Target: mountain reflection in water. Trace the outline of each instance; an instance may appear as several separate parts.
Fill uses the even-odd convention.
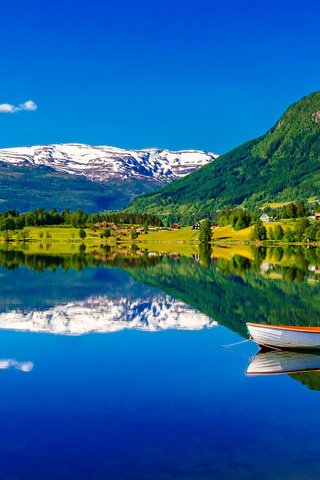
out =
[[[10,329],[22,331],[38,332],[71,335],[78,335],[88,333],[102,333],[113,332],[125,329],[132,329],[152,331],[171,329],[195,330],[214,327],[217,323],[205,315],[191,308],[184,303],[166,295],[157,294],[150,298],[128,300],[125,296],[117,299],[111,299],[106,296],[90,297],[82,301],[58,305],[46,310],[19,311],[15,310],[5,313],[0,313],[0,329]]]
[[[320,467],[318,434],[320,426],[318,395],[302,385],[317,390],[320,383],[318,370],[280,375],[249,377],[243,374],[248,360],[218,347],[247,338],[245,322],[318,325],[320,317],[320,284],[316,266],[320,264],[317,250],[292,251],[277,248],[254,250],[242,248],[241,255],[224,248],[202,249],[193,256],[159,254],[138,248],[131,251],[106,251],[93,255],[37,255],[22,251],[0,251],[0,368],[0,417],[2,434],[0,438],[0,478],[46,479],[73,478],[77,480],[106,478],[130,480],[197,478],[203,480],[214,478],[248,479],[317,478]],[[249,341],[240,347],[250,356],[256,347]],[[317,358],[309,360],[306,368],[314,368]],[[294,359],[295,372],[301,365],[301,361]],[[108,331],[116,332],[107,336],[99,333]]]
[[[220,248],[201,248],[198,255],[191,257],[157,254],[137,248],[130,254],[109,250],[96,255],[78,254],[63,256],[37,255],[22,251],[0,250],[0,262],[2,266],[0,280],[0,328],[70,334],[113,331],[129,328],[152,330],[172,328],[181,329],[197,329],[211,327],[218,322],[246,337],[246,322],[295,325],[320,325],[320,282],[314,265],[320,264],[320,249],[313,249],[272,247],[249,250],[248,257],[235,254],[227,258],[228,250]]]

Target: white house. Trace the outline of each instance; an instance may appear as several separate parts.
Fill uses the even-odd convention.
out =
[[[263,213],[260,217],[260,220],[263,222],[272,222],[274,220],[273,217],[268,216],[265,212],[264,215]]]
[[[314,215],[308,216],[308,219],[311,220],[320,220],[320,213],[318,212],[317,211]]]

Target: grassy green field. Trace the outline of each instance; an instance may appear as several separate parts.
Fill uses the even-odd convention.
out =
[[[190,227],[185,227],[178,230],[166,230],[152,231],[147,234],[141,234],[138,238],[139,245],[157,252],[168,253],[173,251],[184,255],[190,255],[198,252],[199,232],[194,230]]]
[[[274,209],[280,208],[287,205],[292,202],[287,201],[289,202],[279,202],[267,203],[261,206],[260,208],[261,210],[265,209],[269,207],[269,208]]]
[[[176,252],[187,255],[197,252],[199,241],[199,231],[193,230],[191,226],[175,230],[164,230],[150,231],[147,233],[140,233],[137,239],[133,241],[130,235],[130,227],[125,227],[112,231],[110,238],[101,238],[101,230],[94,228],[85,228],[86,236],[83,240],[79,235],[79,228],[49,226],[51,227],[30,227],[26,229],[27,235],[26,241],[22,241],[23,235],[21,231],[15,231],[10,233],[10,248],[17,246],[22,247],[33,253],[41,253],[49,251],[53,254],[74,253],[78,251],[81,245],[85,245],[86,252],[90,253],[106,245],[114,246],[118,244],[128,244],[137,243],[140,247],[159,252]],[[235,243],[244,244],[250,242],[253,226],[237,231],[233,230],[231,226],[227,226],[213,228],[212,238],[214,242],[223,243]],[[295,225],[291,219],[279,222],[265,223],[267,230],[274,228],[277,224],[282,226],[285,230]],[[4,244],[6,241],[4,232],[0,232],[0,243]],[[250,254],[246,251],[244,255],[250,258]]]
[[[182,254],[190,254],[195,252],[198,242],[199,232],[194,230],[190,227],[183,228],[179,230],[167,230],[151,231],[147,234],[141,233],[135,241],[131,240],[130,231],[125,229],[113,232],[111,237],[104,239],[100,237],[101,230],[89,228],[85,228],[86,236],[83,240],[79,236],[79,228],[67,227],[31,227],[26,229],[28,233],[26,242],[19,241],[19,235],[21,238],[21,232],[17,231],[10,233],[10,244],[11,248],[17,246],[27,248],[30,253],[40,253],[46,251],[53,253],[73,253],[78,251],[81,244],[86,245],[86,252],[95,251],[104,245],[129,244],[135,243],[158,252],[167,252],[178,251]],[[0,243],[5,244],[5,236],[4,232],[0,232]]]
[[[52,227],[42,228],[36,227],[28,229],[28,241],[22,242],[17,240],[18,232],[12,233],[12,240],[8,244],[4,240],[4,234],[0,231],[0,249],[18,250],[28,255],[63,256],[85,253],[103,261],[121,255],[128,258],[143,254],[147,251],[162,255],[173,253],[183,256],[188,256],[201,253],[199,246],[199,232],[192,230],[191,226],[178,230],[160,230],[145,234],[141,233],[134,243],[129,234],[130,230],[124,229],[120,232],[114,232],[114,236],[103,240],[100,236],[101,230],[86,228],[86,239],[79,238],[79,228]],[[230,226],[213,229],[215,241],[212,245],[211,258],[231,261],[234,257],[242,256],[250,260],[255,260],[256,250],[249,240],[252,227],[235,232]],[[274,245],[266,249],[266,256],[263,261],[275,265],[286,267],[296,267],[296,256],[289,250],[284,250],[280,257],[276,256],[277,250]],[[281,222],[284,228],[290,227],[292,222]],[[273,272],[270,278],[281,278],[277,272]],[[267,229],[275,225],[274,224],[266,224]],[[105,246],[111,247],[106,249]]]
[[[250,241],[251,235],[251,234],[253,227],[251,226],[247,228],[240,230],[236,231],[232,229],[232,228],[229,224],[228,226],[218,227],[213,230],[213,239],[216,240],[222,240],[245,241]]]
[[[142,234],[138,237],[140,242],[145,242],[152,243],[150,242],[173,243],[181,243],[179,244],[192,243],[197,244],[199,237],[199,231],[194,230],[190,227],[184,227],[177,230],[165,230],[151,231],[147,234]]]
[[[222,227],[218,227],[213,230],[213,240],[222,241],[224,240],[229,241],[234,241],[245,242],[250,241],[253,228],[253,226],[237,231],[232,229],[230,225]],[[281,225],[284,230],[294,227],[294,221],[290,220],[284,220],[284,221],[265,223],[264,224],[267,230],[273,228],[277,225]]]
[[[26,229],[25,229],[28,233],[26,242],[19,241],[20,231],[15,231],[10,234],[11,239],[10,244],[11,247],[16,246],[27,248],[30,253],[39,253],[49,251],[53,253],[76,253],[79,249],[80,245],[84,244],[86,247],[86,251],[94,250],[102,244],[115,244],[115,240],[112,236],[108,241],[100,239],[100,233],[88,228],[85,229],[86,235],[85,239],[81,239],[79,235],[79,229],[71,227],[31,227]],[[0,243],[5,243],[5,237],[4,232],[0,232]]]

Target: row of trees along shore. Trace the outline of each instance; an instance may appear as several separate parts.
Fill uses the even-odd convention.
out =
[[[284,229],[280,224],[276,224],[267,229],[259,218],[253,225],[251,236],[251,241],[281,241],[286,243],[307,242],[316,242],[320,241],[320,221],[315,221],[311,222],[308,218],[303,217],[296,220],[294,228],[288,228]],[[199,238],[200,243],[205,244],[210,243],[212,238],[211,235],[211,222],[206,218],[201,224]]]
[[[267,229],[261,220],[261,211],[250,211],[243,209],[232,209],[227,207],[219,211],[218,216],[218,224],[220,227],[230,225],[236,231],[244,229],[252,225],[251,241],[282,241],[286,243],[307,242],[311,242],[320,241],[320,221],[310,221],[307,216],[314,212],[309,207],[301,202],[296,203],[290,203],[276,209],[268,210],[268,212],[273,214],[273,219],[278,220],[289,219],[294,221],[293,225],[284,229],[281,224],[276,223]],[[210,220],[206,219],[201,222],[199,239],[201,244],[211,243],[211,225]],[[320,209],[318,204],[315,209],[316,211]]]
[[[320,241],[320,221],[310,221],[309,219],[304,217],[296,220],[293,228],[282,229],[284,228],[278,224],[267,229],[259,219],[254,226],[251,237],[251,241],[282,241],[287,243],[304,242],[316,242]]]
[[[218,216],[218,222],[219,226],[231,225],[234,230],[240,230],[256,223],[259,219],[261,215],[261,210],[251,211],[238,208],[234,209],[227,207],[219,211]],[[263,212],[278,220],[285,219],[293,219],[306,217],[314,213],[310,206],[298,201],[297,203],[290,203],[281,207],[273,209],[267,208]],[[320,205],[316,204],[315,210],[320,209]]]
[[[78,209],[75,213],[66,209],[59,213],[55,209],[48,211],[42,208],[19,214],[17,210],[10,210],[0,213],[0,231],[19,230],[25,227],[40,226],[58,226],[89,227],[101,222],[108,222],[118,224],[145,224],[159,226],[163,225],[162,220],[153,215],[138,213],[112,212],[106,212],[90,214],[85,213],[82,209]]]
[[[231,225],[234,230],[241,230],[250,226],[254,226],[251,237],[251,241],[279,241],[290,242],[320,241],[320,222],[312,222],[305,216],[312,213],[309,206],[300,202],[296,203],[290,203],[272,211],[273,217],[277,219],[295,219],[294,227],[285,229],[279,224],[266,228],[260,219],[261,211],[255,211],[251,212],[243,209],[224,208],[218,212],[218,226]],[[22,230],[26,227],[37,226],[69,226],[81,228],[90,227],[102,222],[129,225],[133,226],[131,236],[135,239],[134,225],[146,225],[163,226],[162,220],[158,217],[150,214],[107,211],[100,213],[87,214],[82,209],[72,212],[67,209],[60,212],[54,209],[49,211],[41,208],[20,214],[17,210],[10,210],[0,213],[0,231]],[[211,239],[211,222],[206,218],[201,224],[199,237],[200,243],[209,243]],[[320,208],[318,204],[316,210]]]

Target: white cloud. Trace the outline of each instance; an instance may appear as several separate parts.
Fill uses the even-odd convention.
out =
[[[37,105],[34,101],[30,100],[26,101],[27,102],[22,103],[17,106],[10,104],[6,103],[0,104],[0,113],[15,113],[21,111],[34,111],[37,109]]]
[[[21,104],[20,104],[18,108],[22,109],[20,110],[33,111],[37,109],[37,104],[31,100],[29,100],[25,102]]]
[[[5,104],[0,104],[0,113],[14,113],[16,111],[16,107],[12,106],[14,105],[3,103]]]

